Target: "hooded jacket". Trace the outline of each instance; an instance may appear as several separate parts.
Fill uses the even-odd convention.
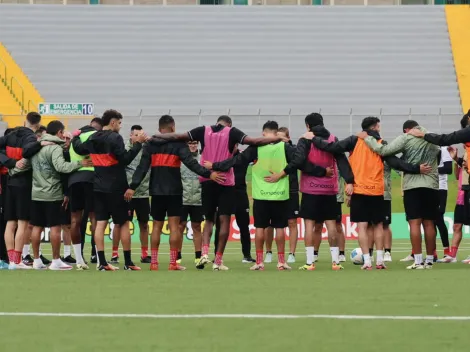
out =
[[[181,167],[181,177],[183,189],[183,205],[192,206],[201,206],[202,204],[201,194],[202,190],[198,175],[196,174],[183,164]],[[192,156],[199,164],[200,160],[200,156],[198,152],[194,152],[196,153],[191,153]]]
[[[149,192],[150,170],[145,176],[142,182],[138,188],[135,191],[133,198],[149,198]],[[130,164],[126,166],[126,172],[128,184],[131,184],[133,176],[140,162],[142,154],[142,149],[133,160],[132,160]],[[134,147],[130,140],[126,144],[126,150],[130,150]]]
[[[56,143],[53,145],[49,145],[42,148],[32,159],[32,200],[39,201],[61,201],[64,197],[62,179],[61,173],[70,173],[81,167],[81,162],[67,162],[64,157],[64,153],[63,148],[65,141],[53,135],[46,134],[41,137],[40,141],[46,141]]]

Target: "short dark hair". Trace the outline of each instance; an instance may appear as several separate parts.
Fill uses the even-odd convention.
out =
[[[277,132],[279,128],[278,123],[275,121],[268,120],[263,126],[263,130],[268,130],[275,131]]]
[[[8,135],[11,131],[12,133],[13,128],[7,128],[4,132],[4,136]]]
[[[167,128],[168,127],[175,124],[175,121],[173,117],[169,115],[164,115],[160,117],[159,122],[159,129]]]
[[[232,120],[229,116],[225,115],[220,116],[217,120],[217,123],[222,122],[220,121],[224,122],[230,126],[232,126]]]
[[[319,113],[311,113],[305,117],[305,124],[311,129],[316,126],[324,126],[323,116]]]
[[[123,117],[121,113],[113,109],[108,109],[110,110],[106,110],[103,114],[102,119],[103,126],[108,126],[110,123],[112,119],[116,119],[121,120]]]
[[[97,117],[93,118],[90,122],[90,124],[95,123],[100,124],[98,125],[103,126],[103,120],[101,118]]]
[[[57,135],[57,133],[64,130],[65,128],[65,127],[62,122],[58,120],[53,120],[55,121],[52,121],[48,124],[46,129],[46,133],[52,135]]]
[[[36,131],[35,133],[38,135],[40,135],[47,130],[45,126],[43,125],[41,125]]]
[[[380,118],[370,116],[363,119],[361,125],[362,130],[367,130],[373,127],[379,123],[380,123]]]
[[[463,116],[461,120],[460,121],[461,128],[463,129],[467,127],[468,127],[469,120],[470,118],[470,110],[468,110],[468,112],[464,115]]]
[[[408,120],[404,122],[403,127],[403,131],[404,133],[406,129],[411,129],[416,127],[419,126],[418,122],[417,122],[414,120]]]
[[[27,120],[30,125],[35,125],[39,124],[41,120],[41,116],[39,113],[35,112],[29,112],[26,117]]]
[[[284,134],[288,137],[290,137],[290,133],[288,128],[286,127],[280,127],[278,130],[278,132],[281,132],[286,133]]]
[[[131,132],[135,130],[141,131],[142,130],[143,130],[142,126],[138,125],[133,125],[131,128]]]

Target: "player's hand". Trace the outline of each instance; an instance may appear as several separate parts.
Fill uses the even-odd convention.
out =
[[[130,202],[132,199],[135,193],[135,190],[129,189],[127,189],[124,195],[125,200],[128,202]]]
[[[425,133],[418,129],[417,128],[413,128],[408,131],[408,135],[409,134],[415,137],[420,138],[424,138],[425,134]]]
[[[69,202],[69,198],[68,196],[64,196],[63,203],[62,202],[62,207],[66,210],[68,206]]]
[[[92,167],[93,165],[93,163],[91,159],[87,158],[84,159],[80,161],[82,162],[80,162],[83,167]]]
[[[225,176],[224,176],[220,173],[216,172],[212,172],[210,176],[210,179],[218,183],[223,183],[225,180]]]
[[[420,167],[420,173],[422,174],[426,174],[431,172],[432,171],[432,167],[430,165],[426,164],[421,164]]]
[[[451,146],[447,147],[447,149],[451,157],[454,161],[457,161],[458,155],[458,150],[455,148]]]
[[[345,192],[347,196],[351,196],[353,193],[354,187],[353,189],[353,184],[347,184],[345,188]]]
[[[17,161],[15,166],[17,167],[15,168],[21,169],[25,168],[26,164],[26,159],[23,158]]]
[[[204,164],[203,165],[206,169],[211,170],[212,170],[213,166],[213,163],[209,161],[204,161]]]
[[[289,138],[288,138],[284,136],[277,136],[278,140],[283,142],[287,143],[289,142]]]
[[[313,132],[310,131],[305,133],[300,137],[308,140],[314,139],[312,138],[315,136]]]
[[[349,197],[350,196],[346,197],[346,203],[347,207],[350,207],[351,198]]]
[[[357,137],[360,139],[364,139],[368,137],[368,136],[367,132],[363,131],[362,131],[358,133],[357,132]]]
[[[54,145],[55,143],[48,141],[41,141],[41,143],[40,143],[42,147],[48,146],[50,145]]]
[[[77,137],[83,132],[79,129],[76,130],[72,133],[73,137]]]
[[[274,173],[271,171],[270,170],[271,175],[264,177],[265,182],[274,183],[278,182],[281,178],[285,176],[286,175],[282,172],[278,173]]]
[[[334,171],[333,168],[328,167],[327,166],[326,171],[325,177],[332,177],[334,175]]]
[[[149,136],[148,138],[147,134],[143,133],[139,135],[136,140],[137,143],[144,143],[149,140]]]

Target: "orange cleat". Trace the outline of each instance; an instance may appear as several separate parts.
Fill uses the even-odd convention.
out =
[[[178,264],[169,264],[169,266],[168,270],[171,271],[182,271],[186,270],[186,267],[181,266]]]
[[[159,266],[158,263],[152,263],[150,266],[150,271],[157,271],[159,270]]]

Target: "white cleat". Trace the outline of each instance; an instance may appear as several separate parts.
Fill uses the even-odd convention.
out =
[[[11,262],[10,262],[8,266],[8,270],[16,270],[17,268],[16,264]]]
[[[78,271],[82,271],[89,270],[89,266],[87,264],[83,263],[77,263],[76,266],[76,270]]]
[[[406,269],[411,270],[423,270],[425,269],[425,265],[423,264],[418,264],[414,263],[411,265],[406,267]]]
[[[251,271],[264,271],[265,268],[263,263],[259,263],[261,264],[255,264],[252,266],[250,268]]]
[[[428,270],[433,268],[433,263],[431,262],[427,262],[429,263],[425,263],[424,268]]]
[[[295,255],[293,254],[289,254],[287,261],[287,263],[295,263],[296,259],[295,261]]]
[[[466,259],[462,260],[462,263],[466,264],[470,264],[470,257],[469,255]]]
[[[401,262],[407,262],[414,261],[414,257],[411,255],[409,255],[404,258],[399,261]]]
[[[438,260],[437,263],[456,263],[457,261],[457,259],[452,257],[448,255],[444,256],[444,258]]]
[[[212,267],[212,270],[215,271],[227,271],[230,269],[222,263],[223,264],[218,265],[214,263]]]
[[[392,258],[390,253],[389,252],[385,252],[387,253],[384,253],[384,262],[392,262]]]
[[[266,253],[264,261],[266,263],[272,263],[272,253]]]
[[[55,263],[54,260],[51,265],[47,268],[50,270],[55,271],[66,271],[71,270],[74,268],[71,266],[66,264],[61,261],[59,263]]]
[[[281,271],[286,270],[291,270],[291,267],[285,263],[278,263],[277,265],[277,269]]]
[[[16,270],[31,270],[32,268],[32,266],[29,266],[25,264],[22,262],[18,263],[20,264],[16,264]]]
[[[345,255],[339,255],[339,261],[340,263],[345,262],[346,262],[346,258]]]
[[[32,268],[35,270],[46,270],[47,268],[47,266],[42,263],[42,261],[38,262],[34,262]]]

